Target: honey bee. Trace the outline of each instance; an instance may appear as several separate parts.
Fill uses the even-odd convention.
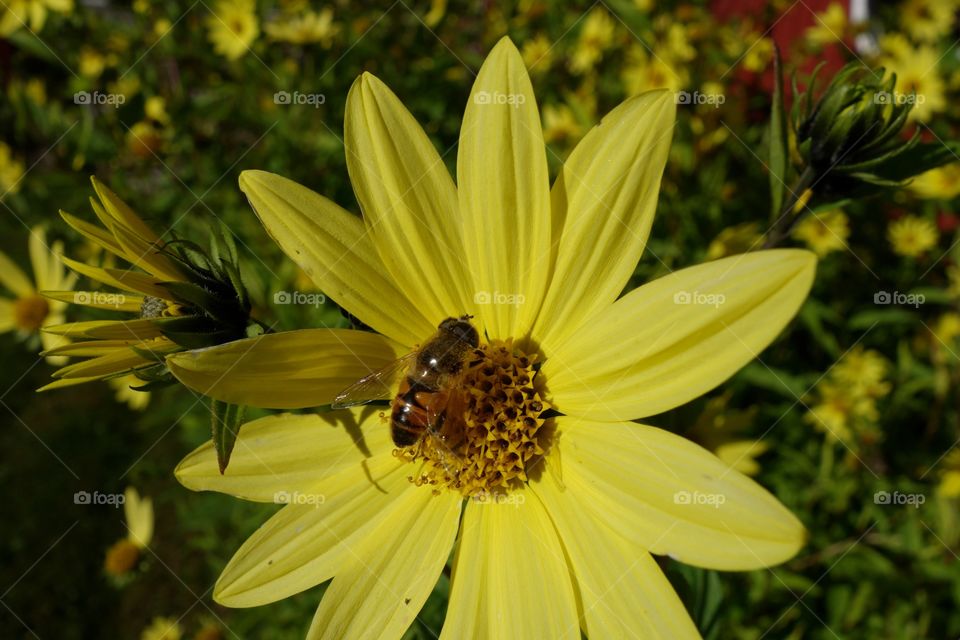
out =
[[[385,398],[388,391],[394,387],[397,377],[402,374],[397,392],[392,401],[390,423],[393,442],[398,447],[407,447],[422,442],[423,436],[429,433],[448,448],[455,435],[444,429],[448,412],[455,412],[460,395],[457,391],[457,378],[470,354],[479,346],[479,334],[470,321],[473,316],[465,315],[458,318],[447,318],[439,324],[437,333],[418,349],[387,366],[361,379],[337,395],[331,406],[335,409],[345,408]]]

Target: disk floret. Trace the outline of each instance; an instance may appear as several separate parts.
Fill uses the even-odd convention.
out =
[[[420,470],[410,479],[418,485],[426,484],[458,491],[467,497],[504,495],[527,480],[528,473],[544,453],[543,431],[545,403],[534,382],[536,356],[522,353],[508,340],[482,344],[467,358],[455,392],[458,397],[451,398],[442,428],[427,433],[417,445],[397,450],[397,455],[412,462],[423,461]]]

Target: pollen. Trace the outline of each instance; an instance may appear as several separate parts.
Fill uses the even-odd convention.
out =
[[[409,479],[416,484],[432,486],[436,492],[445,489],[457,491],[466,497],[496,496],[505,495],[528,480],[528,473],[543,456],[545,449],[544,413],[547,407],[534,381],[536,356],[527,355],[514,348],[512,341],[494,341],[481,345],[467,356],[456,385],[450,389],[451,396],[442,427],[428,432],[417,444],[395,450],[397,457],[419,464],[418,471]]]

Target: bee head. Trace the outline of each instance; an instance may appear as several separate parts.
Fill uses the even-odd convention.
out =
[[[477,331],[469,321],[473,316],[465,315],[458,318],[448,318],[442,321],[439,326],[439,330],[450,334],[460,341],[470,345],[475,348],[479,345],[479,335]]]

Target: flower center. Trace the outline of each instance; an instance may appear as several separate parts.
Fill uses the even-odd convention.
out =
[[[512,340],[483,344],[469,353],[455,383],[446,390],[449,395],[441,426],[429,428],[416,444],[394,450],[394,455],[421,466],[409,480],[418,485],[432,485],[437,492],[442,488],[458,491],[466,497],[497,496],[504,495],[527,480],[527,473],[543,455],[546,447],[543,414],[547,406],[534,383],[536,356],[527,355],[514,348]]]
[[[104,567],[107,573],[113,576],[119,577],[125,574],[134,568],[140,556],[140,549],[131,541],[125,538],[118,541],[107,550]]]
[[[37,295],[30,295],[30,296],[19,298],[14,302],[13,309],[14,320],[15,324],[19,329],[30,332],[36,332],[42,327],[49,311],[49,304],[47,300],[41,296]]]

